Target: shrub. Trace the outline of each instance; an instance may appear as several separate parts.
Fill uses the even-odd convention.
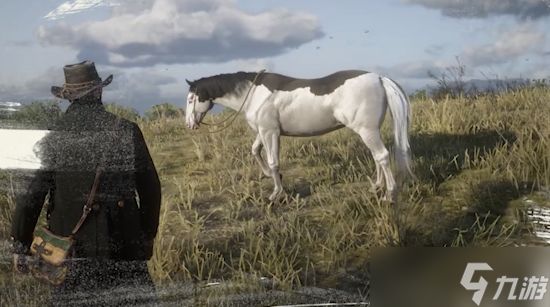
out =
[[[145,117],[150,120],[155,120],[163,118],[178,118],[183,117],[184,111],[172,104],[168,103],[164,103],[162,104],[154,105],[152,108],[145,112]]]
[[[107,111],[123,118],[129,120],[133,122],[137,122],[140,117],[139,112],[133,108],[124,106],[118,105],[114,103],[110,103],[105,105],[105,107]]]
[[[22,124],[39,128],[48,128],[60,118],[62,111],[58,103],[54,101],[37,101],[27,105],[22,106],[13,116],[13,120],[17,122]]]

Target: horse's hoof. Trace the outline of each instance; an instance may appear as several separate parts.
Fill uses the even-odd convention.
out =
[[[381,184],[380,186],[376,185],[372,184],[374,185],[371,185],[370,190],[372,193],[376,193],[377,194],[382,192],[383,188],[383,187]]]
[[[397,196],[393,195],[388,195],[388,193],[387,193],[380,199],[385,202],[389,202],[391,204],[395,204],[396,202]]]
[[[280,199],[283,193],[282,191],[280,192],[276,192],[272,193],[269,197],[269,199],[271,202],[275,202]]]

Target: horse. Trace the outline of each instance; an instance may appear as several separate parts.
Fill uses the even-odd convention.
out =
[[[251,150],[263,173],[274,180],[274,189],[268,200],[275,201],[283,192],[282,177],[279,171],[280,136],[298,137],[322,135],[341,128],[346,127],[357,133],[370,151],[376,165],[376,178],[373,189],[383,189],[383,177],[385,178],[386,192],[382,198],[395,203],[397,197],[398,189],[390,167],[389,153],[382,140],[380,130],[388,105],[392,116],[395,144],[395,157],[398,168],[398,176],[413,175],[411,168],[411,157],[408,132],[411,115],[408,97],[400,86],[389,78],[370,72],[359,70],[348,70],[336,72],[324,77],[313,79],[300,79],[274,73],[261,72],[239,72],[206,77],[193,81],[186,80],[189,86],[187,98],[186,123],[189,129],[198,129],[208,111],[216,104],[230,108],[244,114],[247,122],[256,135]],[[262,147],[266,150],[267,163],[261,156]]]

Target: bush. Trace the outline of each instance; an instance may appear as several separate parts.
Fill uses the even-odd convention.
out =
[[[163,118],[179,118],[183,117],[184,111],[176,106],[169,103],[164,103],[162,104],[154,105],[151,109],[145,112],[145,117],[150,120],[155,120]]]
[[[413,94],[409,95],[409,100],[411,101],[422,100],[426,100],[429,96],[428,91],[425,89],[418,89],[420,90],[416,90]]]
[[[428,71],[428,76],[436,82],[437,84],[436,88],[432,90],[431,95],[435,100],[440,100],[446,97],[455,98],[462,96],[466,93],[466,82],[464,81],[464,77],[466,74],[466,66],[460,62],[460,60],[457,56],[456,59],[457,65],[447,67],[444,72],[442,72],[438,75],[432,71]]]
[[[27,105],[22,106],[12,117],[15,122],[21,123],[25,125],[34,126],[41,128],[46,128],[50,127],[61,117],[62,111],[57,102],[53,101],[37,101]]]
[[[114,114],[118,116],[133,122],[137,122],[140,118],[139,112],[133,108],[124,106],[118,105],[114,103],[110,103],[105,105],[105,109],[109,112]]]

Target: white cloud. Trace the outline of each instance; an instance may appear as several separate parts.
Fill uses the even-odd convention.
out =
[[[293,12],[283,9],[266,11],[256,14],[252,14],[239,10],[233,1],[225,0],[149,0],[135,1],[123,0],[121,5],[113,9],[112,15],[108,20],[72,25],[61,22],[51,26],[41,26],[38,30],[38,37],[42,43],[51,45],[68,46],[78,50],[80,59],[89,58],[99,63],[117,66],[148,66],[158,64],[209,62],[223,62],[236,59],[252,59],[278,55],[290,49],[324,36],[316,17],[306,13]]]
[[[428,72],[437,73],[446,69],[446,67],[449,67],[449,63],[443,61],[435,60],[434,61],[428,60],[422,61],[415,61],[400,63],[399,64],[387,67],[376,67],[376,71],[393,78],[421,79],[428,79],[429,77]]]
[[[25,102],[31,102],[36,100],[49,99],[57,99],[51,94],[50,90],[52,85],[61,85],[63,82],[63,73],[62,68],[57,68],[51,67],[39,74],[23,83],[5,82],[0,83],[0,100],[11,100]]]
[[[493,15],[512,15],[524,19],[529,18],[534,19],[550,15],[550,0],[401,0],[407,3],[417,4],[428,8],[440,10],[444,15],[457,18],[476,18],[485,17]]]
[[[112,73],[114,76],[113,81],[104,90],[103,101],[106,103],[115,103],[132,107],[141,112],[149,108],[153,105],[178,99],[182,100],[186,90],[182,84],[181,89],[178,93],[166,94],[163,90],[164,87],[176,84],[179,81],[174,77],[145,69],[120,70],[106,69],[97,65],[99,76],[104,79]],[[28,103],[39,100],[59,100],[64,105],[68,102],[58,99],[51,94],[51,86],[61,86],[64,82],[63,67],[50,67],[35,77],[23,83],[0,83],[0,101],[15,101]]]
[[[429,55],[434,56],[438,56],[442,54],[445,50],[446,49],[445,45],[441,44],[434,44],[436,45],[432,45],[425,48],[424,51],[426,53]]]
[[[467,66],[477,66],[506,63],[515,59],[533,52],[542,54],[545,44],[546,34],[529,25],[522,25],[515,29],[502,32],[494,42],[479,46],[474,46],[465,48],[461,57]]]
[[[237,70],[242,71],[259,71],[263,69],[267,70],[268,71],[274,71],[275,65],[273,61],[265,59],[253,59],[251,60],[240,60],[235,62],[234,66],[235,66]]]
[[[109,86],[104,89],[104,94],[103,101],[106,103],[114,103],[129,106],[139,111],[143,111],[149,108],[153,105],[166,102],[174,97],[165,97],[161,87],[172,84],[177,82],[176,78],[154,72],[152,72],[142,69],[132,72],[124,72],[120,71],[106,72],[107,75],[112,73],[114,76],[113,81]],[[182,93],[180,99],[185,96]]]

